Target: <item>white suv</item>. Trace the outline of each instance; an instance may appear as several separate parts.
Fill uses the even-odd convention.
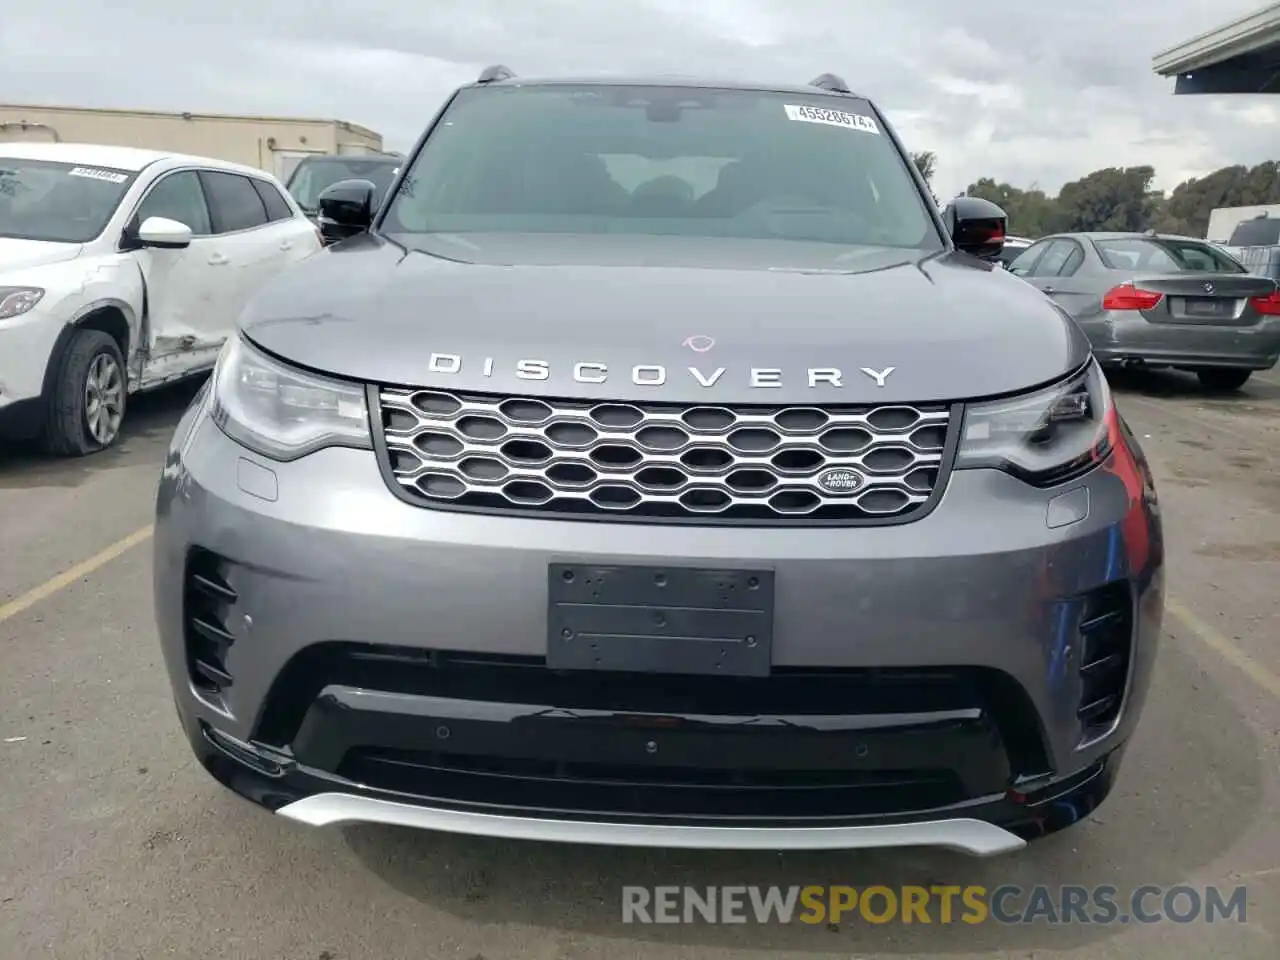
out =
[[[276,178],[261,170],[217,160],[129,148],[59,143],[0,143],[0,441],[42,437],[51,453],[85,455],[112,445],[118,438],[128,395],[209,370],[246,301],[274,274],[322,249],[319,234]]]

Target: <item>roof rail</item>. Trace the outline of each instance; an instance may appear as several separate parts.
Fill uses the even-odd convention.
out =
[[[507,67],[499,64],[490,66],[484,69],[476,82],[482,84],[515,78],[514,72]]]
[[[841,93],[851,93],[851,90],[843,79],[837,75],[830,73],[824,73],[810,81],[809,85],[819,88]]]

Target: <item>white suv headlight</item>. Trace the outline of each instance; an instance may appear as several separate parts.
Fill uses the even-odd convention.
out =
[[[42,288],[25,287],[0,286],[0,320],[7,319],[21,315],[29,311],[41,300],[45,292]]]
[[[1035,486],[1046,487],[1069,481],[1093,469],[1110,454],[1113,442],[1113,401],[1105,375],[1094,359],[1083,370],[1056,385],[1030,394],[974,404],[966,408],[956,467],[961,468],[989,467],[1003,470]]]
[[[372,449],[370,426],[363,386],[327,378],[286,366],[249,345],[241,336],[230,337],[213,372],[211,415],[217,425],[234,440],[257,453],[278,461],[292,461],[323,448],[337,446]]]

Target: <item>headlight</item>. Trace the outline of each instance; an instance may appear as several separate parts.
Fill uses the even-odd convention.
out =
[[[220,356],[213,375],[212,418],[229,437],[260,454],[279,461],[294,460],[325,447],[339,446],[372,449],[364,388],[293,369],[269,358],[237,336],[232,336]]]
[[[45,293],[44,289],[32,287],[10,287],[0,286],[0,320],[16,317],[29,311],[38,303]]]
[[[1035,486],[1049,486],[1070,480],[1090,470],[1111,453],[1112,439],[1111,425],[1112,399],[1105,376],[1094,360],[1084,370],[1060,384],[1032,394],[972,405],[966,410],[956,468],[991,467],[1004,470]]]

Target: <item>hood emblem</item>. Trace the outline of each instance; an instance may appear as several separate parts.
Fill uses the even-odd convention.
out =
[[[629,370],[613,371],[607,363],[600,361],[579,361],[571,364],[573,381],[586,384],[606,384],[621,375],[637,386],[660,387],[669,382],[669,368],[660,364],[634,364]],[[845,378],[855,374],[838,367],[812,367],[791,373],[796,386],[803,384],[810,389],[846,387]],[[780,367],[749,367],[729,375],[752,389],[783,389],[786,372]],[[551,380],[555,364],[547,359],[522,359],[514,361],[514,376],[520,380],[546,381]],[[431,352],[426,368],[429,373],[439,375],[458,375],[467,367],[461,354]],[[685,370],[701,388],[713,388],[730,370],[722,365],[708,373],[696,366],[688,366]],[[856,370],[875,382],[876,388],[884,388],[888,378],[897,368],[889,366],[883,368],[861,367]],[[699,353],[706,353],[716,344],[712,338],[699,335],[687,338],[682,344]],[[486,378],[495,377],[496,359],[490,355],[474,366],[477,374]]]
[[[1214,290],[1214,284],[1210,282],[1206,282],[1203,286],[1205,292],[1211,294]]]
[[[863,475],[853,470],[846,468],[833,468],[824,471],[817,476],[816,483],[823,492],[835,496],[846,496],[855,493],[862,488],[865,479]]]
[[[715,344],[715,340],[710,337],[702,335],[694,335],[685,339],[682,345],[687,347],[697,353],[704,353],[710,350]]]

